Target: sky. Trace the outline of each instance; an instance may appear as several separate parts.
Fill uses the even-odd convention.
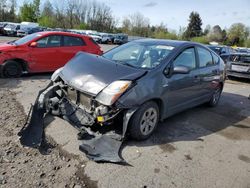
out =
[[[180,26],[187,27],[189,15],[193,10],[199,13],[202,19],[203,24],[202,28],[209,24],[212,26],[216,25],[220,25],[222,29],[229,28],[231,24],[240,22],[246,25],[250,26],[250,0],[97,0],[95,1],[103,2],[110,7],[115,17],[119,18],[120,25],[124,16],[130,15],[136,12],[140,12],[146,17],[150,19],[151,25],[158,25],[162,22],[169,28],[178,31]],[[18,0],[19,5],[23,0]]]

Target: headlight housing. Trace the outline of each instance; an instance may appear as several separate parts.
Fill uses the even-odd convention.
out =
[[[63,68],[64,67],[62,67],[58,69],[52,74],[51,79],[53,81],[55,81],[57,78],[59,74]]]
[[[97,95],[96,100],[101,103],[109,106],[116,102],[119,97],[128,89],[132,82],[130,81],[122,80],[118,80],[113,82],[109,85]]]

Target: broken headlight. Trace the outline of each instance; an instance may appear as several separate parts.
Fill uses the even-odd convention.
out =
[[[121,80],[119,81],[115,81],[113,82],[109,85],[97,95],[96,100],[101,103],[105,105],[111,105],[127,90],[131,84],[131,81],[127,81]]]

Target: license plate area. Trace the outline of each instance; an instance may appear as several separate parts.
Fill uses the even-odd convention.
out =
[[[248,66],[236,65],[232,65],[231,70],[239,72],[247,72],[249,68]]]

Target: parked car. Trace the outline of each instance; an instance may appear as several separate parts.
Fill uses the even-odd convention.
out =
[[[103,126],[110,125],[113,121],[119,117],[124,120],[123,131],[128,130],[130,135],[135,139],[140,140],[148,138],[157,127],[158,122],[174,114],[189,108],[205,103],[215,107],[218,104],[224,84],[224,62],[216,53],[202,45],[197,43],[180,41],[144,39],[124,44],[105,53],[101,56],[97,56],[81,52],[76,54],[65,66],[57,70],[52,76],[53,85],[51,83],[38,99],[37,107],[58,116],[60,116],[81,127]],[[73,111],[70,109],[77,109]]]
[[[4,33],[4,27],[9,23],[4,22],[0,22],[0,35],[3,35]]]
[[[4,77],[19,77],[24,72],[32,73],[43,72],[49,72],[54,71],[62,66],[74,56],[77,52],[82,51],[95,54],[102,55],[101,47],[94,43],[92,38],[85,36],[64,32],[39,32],[24,37],[15,41],[10,42],[0,45],[0,69]]]
[[[218,54],[222,58],[225,63],[230,59],[231,54],[237,53],[235,52],[237,51],[232,48],[227,46],[222,46],[208,45],[208,49],[209,48]]]
[[[102,36],[102,41],[101,42],[105,44],[110,43],[114,43],[114,35],[110,34],[105,34],[103,35]]]
[[[95,42],[100,43],[101,43],[102,39],[102,37],[97,34],[91,33],[87,35],[91,37],[92,37]]]
[[[22,37],[27,35],[32,34],[34,33],[43,31],[43,29],[39,27],[21,27],[21,29],[17,31],[17,35],[18,37]]]
[[[247,48],[238,48],[235,50],[239,53],[250,53],[250,50]]]
[[[11,24],[7,24],[4,28],[4,35],[11,36],[16,36],[17,34],[17,32],[20,28],[20,24],[16,24],[12,23]]]
[[[231,54],[230,60],[227,62],[226,67],[226,71],[227,76],[238,77],[242,78],[246,78],[250,79],[250,54],[244,53],[246,54],[240,53],[236,53],[232,55]]]
[[[128,42],[128,35],[126,34],[116,34],[114,40],[114,44],[124,44]]]

